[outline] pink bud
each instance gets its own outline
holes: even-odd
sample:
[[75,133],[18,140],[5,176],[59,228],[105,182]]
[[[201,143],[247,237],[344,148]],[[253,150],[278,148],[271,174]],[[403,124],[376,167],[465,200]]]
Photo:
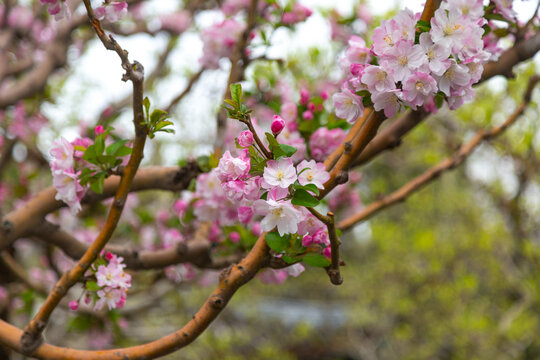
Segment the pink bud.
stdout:
[[330,258],[331,258],[331,247],[329,246],[325,248],[322,253],[325,257]]
[[307,107],[308,107],[308,110],[312,112],[315,111],[315,107],[316,108],[314,103],[312,102],[310,102]]
[[253,133],[249,130],[245,130],[240,133],[237,139],[240,146],[244,148],[248,147],[252,145],[254,140]]
[[69,307],[72,311],[76,311],[78,309],[79,305],[79,303],[77,301],[73,300],[69,302]]
[[255,222],[251,228],[251,232],[255,235],[258,236],[263,233],[262,232],[262,231],[260,223],[256,222],[256,224]]
[[324,100],[327,100],[329,97],[329,93],[327,91],[323,91],[321,94],[321,98]]
[[179,199],[174,203],[173,208],[177,215],[182,216],[188,208],[189,204],[185,201],[181,199]]
[[285,123],[283,119],[278,115],[274,115],[273,120],[273,121],[271,124],[271,129],[272,133],[276,136],[279,135],[285,126]]
[[300,92],[300,103],[303,105],[307,105],[309,101],[310,94],[308,90],[304,88],[302,88]]
[[305,235],[302,239],[302,246],[306,247],[310,246],[313,242],[312,236],[308,235]]
[[101,125],[99,125],[95,127],[94,132],[95,130],[95,135],[97,136],[103,134],[105,131],[103,126]]
[[312,112],[308,110],[309,111],[305,111],[302,115],[303,119],[308,120],[312,120],[314,116]]
[[109,261],[113,259],[114,257],[114,256],[111,252],[107,252],[105,255],[105,258]]
[[234,243],[238,243],[240,240],[240,236],[238,232],[231,232],[229,235],[230,240]]

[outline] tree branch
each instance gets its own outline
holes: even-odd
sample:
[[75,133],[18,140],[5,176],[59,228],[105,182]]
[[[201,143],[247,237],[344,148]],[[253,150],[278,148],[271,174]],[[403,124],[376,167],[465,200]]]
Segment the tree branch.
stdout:
[[372,203],[364,208],[362,211],[339,222],[338,227],[344,231],[348,230],[357,224],[368,219],[380,211],[397,203],[403,201],[409,196],[422,188],[445,172],[459,166],[473,151],[478,145],[499,135],[503,132],[519,118],[531,100],[531,95],[535,85],[540,81],[540,76],[536,75],[531,78],[524,96],[524,101],[506,121],[501,125],[490,130],[480,130],[472,140],[462,145],[454,156],[446,159],[414,179],[410,181],[399,189],[379,200]]

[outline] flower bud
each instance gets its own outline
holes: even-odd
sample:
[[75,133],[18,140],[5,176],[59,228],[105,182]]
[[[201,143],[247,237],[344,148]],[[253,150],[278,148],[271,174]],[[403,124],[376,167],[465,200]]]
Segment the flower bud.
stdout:
[[69,302],[69,307],[72,311],[76,311],[78,309],[79,305],[79,303],[77,301],[73,300]]
[[95,130],[95,135],[97,136],[103,134],[105,131],[103,126],[101,125],[99,125],[95,127],[94,132]]
[[231,232],[229,235],[229,239],[234,243],[238,243],[240,240],[240,234],[237,232]]
[[271,126],[271,130],[274,135],[275,136],[279,135],[285,126],[285,123],[283,119],[278,115],[274,115],[273,122],[272,120]]
[[252,145],[254,140],[253,133],[249,130],[245,130],[240,133],[237,139],[239,144],[242,148],[246,148]]
[[305,105],[307,105],[309,101],[310,95],[309,91],[307,89],[303,88],[302,88],[300,92],[300,104]]
[[310,111],[309,110],[305,111],[302,115],[303,119],[306,120],[312,120],[314,117],[313,113]]

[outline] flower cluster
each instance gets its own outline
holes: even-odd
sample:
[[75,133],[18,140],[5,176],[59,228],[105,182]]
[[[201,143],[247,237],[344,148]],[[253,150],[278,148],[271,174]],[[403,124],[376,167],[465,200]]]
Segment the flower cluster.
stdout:
[[[103,257],[99,257],[90,269],[91,274],[86,282],[86,292],[83,293],[84,303],[88,305],[95,301],[94,310],[101,310],[106,304],[109,310],[123,307],[126,301],[128,291],[131,286],[131,276],[123,270],[127,267],[123,262],[123,258],[109,252],[106,252]],[[77,301],[71,301],[69,305],[72,310],[78,310],[80,299]]]
[[109,22],[115,22],[119,20],[124,17],[127,13],[128,5],[126,1],[114,1],[109,3],[105,3],[101,6],[97,7],[94,11],[96,17],[100,20],[106,19]]
[[54,16],[56,21],[66,18],[70,18],[71,14],[66,0],[40,0],[41,4],[47,5],[47,10],[50,15]]
[[342,61],[342,67],[347,67],[348,76],[342,87],[341,91],[333,96],[337,116],[353,122],[361,115],[366,104],[372,104],[376,111],[383,110],[386,117],[392,117],[406,106],[415,109],[422,106],[430,108],[434,101],[438,108],[445,99],[451,109],[455,109],[473,98],[472,85],[480,80],[483,69],[483,63],[492,57],[482,37],[484,33],[483,26],[488,22],[483,18],[484,12],[482,0],[465,1],[461,0],[446,0],[436,12],[430,23],[420,20],[420,13],[414,14],[409,10],[400,11],[394,18],[382,21],[380,26],[375,29],[371,48],[367,48],[363,40],[358,37],[352,37],[349,41],[349,46]]
[[53,178],[53,185],[57,191],[55,199],[63,201],[68,205],[74,214],[81,210],[81,206],[80,202],[85,192],[83,186],[79,183],[78,176],[81,173],[75,171],[75,152],[73,144],[62,137],[54,142],[50,151],[51,159],[49,163]]
[[207,68],[215,69],[219,68],[219,59],[225,57],[231,57],[234,51],[236,43],[245,28],[245,24],[237,21],[231,18],[215,24],[201,32],[201,38],[203,42],[203,55],[200,60],[201,65]]

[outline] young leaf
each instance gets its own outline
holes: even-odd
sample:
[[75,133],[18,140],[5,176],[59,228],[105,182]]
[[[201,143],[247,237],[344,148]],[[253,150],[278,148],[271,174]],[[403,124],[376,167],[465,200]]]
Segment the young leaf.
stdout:
[[311,184],[301,185],[299,183],[295,183],[293,187],[297,190],[301,189],[313,192],[314,193],[317,195],[319,195],[320,191],[319,190],[315,184]]
[[300,189],[296,190],[292,199],[292,204],[297,205],[308,207],[314,207],[318,205],[319,204],[319,200],[305,190],[303,189]]
[[143,101],[143,108],[144,106],[147,122],[149,118],[149,116],[150,102],[148,98],[149,97],[145,97]]
[[311,266],[318,267],[327,267],[331,264],[329,260],[324,256],[320,254],[311,253],[307,253],[302,259],[305,263]]
[[101,173],[98,177],[91,180],[90,183],[90,187],[92,191],[99,194],[103,193],[104,182],[105,178],[105,173]]
[[87,282],[86,283],[86,289],[90,291],[97,291],[101,289],[100,285],[99,287],[96,281],[89,281]]
[[236,84],[231,84],[230,87],[231,98],[234,103],[235,108],[238,109],[241,103],[242,99],[242,88],[240,84],[238,83],[234,83]]
[[287,157],[290,157],[298,150],[294,147],[289,145],[283,144],[279,144],[279,147]]
[[282,252],[289,247],[290,243],[289,242],[290,235],[280,236],[279,233],[275,232],[270,232],[265,235],[265,238],[268,245],[271,249],[277,252]]

